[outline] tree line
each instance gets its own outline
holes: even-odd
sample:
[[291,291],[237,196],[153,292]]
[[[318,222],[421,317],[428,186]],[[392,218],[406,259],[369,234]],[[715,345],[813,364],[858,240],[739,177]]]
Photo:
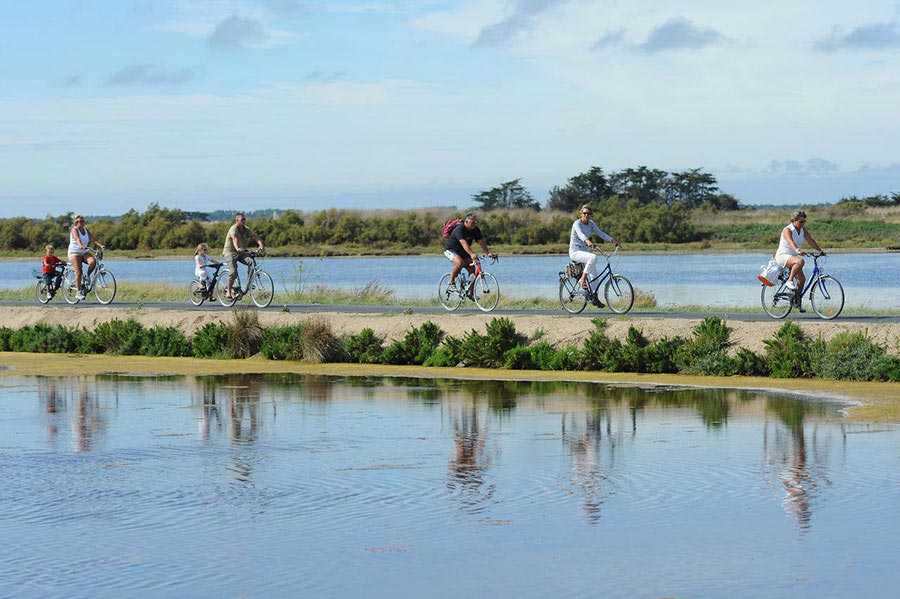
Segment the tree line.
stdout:
[[[328,209],[314,212],[266,210],[248,213],[251,227],[273,248],[295,248],[306,254],[317,246],[344,246],[375,250],[421,249],[440,246],[443,221],[471,209],[480,211],[480,226],[493,244],[526,245],[567,245],[572,220],[581,204],[593,203],[598,226],[632,243],[649,242],[682,243],[699,240],[701,234],[691,222],[692,209],[733,210],[740,207],[736,198],[719,191],[715,177],[699,168],[673,173],[641,166],[607,174],[598,166],[570,178],[565,185],[552,188],[543,208],[517,178],[471,196],[472,207],[461,210],[446,208],[374,211]],[[123,215],[92,218],[88,228],[105,244],[115,249],[142,251],[190,249],[204,241],[214,248],[224,241],[231,219],[213,220],[211,214],[164,208],[154,202],[143,213],[132,209]],[[0,251],[42,252],[46,244],[67,248],[73,212],[37,220],[21,217],[0,219]]]

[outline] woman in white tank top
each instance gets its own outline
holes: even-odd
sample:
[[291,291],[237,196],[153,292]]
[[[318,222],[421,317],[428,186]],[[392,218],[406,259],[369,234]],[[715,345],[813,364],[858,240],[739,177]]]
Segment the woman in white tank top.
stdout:
[[776,262],[781,266],[790,269],[790,275],[787,285],[789,289],[801,291],[804,287],[805,279],[803,268],[805,262],[802,257],[807,253],[801,249],[804,242],[808,241],[810,245],[820,253],[825,253],[805,227],[807,216],[804,211],[798,210],[791,215],[791,223],[782,230],[778,248],[775,255]]
[[75,272],[75,284],[78,291],[77,295],[78,299],[84,299],[84,294],[82,288],[82,266],[84,262],[88,262],[88,267],[87,276],[90,277],[96,266],[96,259],[93,254],[89,251],[89,244],[93,242],[100,247],[104,247],[85,226],[85,218],[81,215],[76,215],[73,226],[70,232],[70,241],[68,249],[68,258]]

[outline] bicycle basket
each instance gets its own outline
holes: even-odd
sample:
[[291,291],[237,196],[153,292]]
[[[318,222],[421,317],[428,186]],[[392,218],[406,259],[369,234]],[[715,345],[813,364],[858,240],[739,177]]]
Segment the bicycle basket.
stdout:
[[579,278],[583,272],[584,266],[582,263],[571,262],[566,265],[565,274],[567,278]]

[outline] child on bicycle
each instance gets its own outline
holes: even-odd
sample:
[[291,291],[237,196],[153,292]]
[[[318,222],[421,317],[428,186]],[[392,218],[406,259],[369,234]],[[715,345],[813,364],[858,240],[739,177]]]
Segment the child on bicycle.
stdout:
[[44,286],[48,289],[48,296],[52,297],[55,292],[59,287],[62,279],[64,261],[58,258],[55,254],[55,250],[53,246],[48,244],[45,248],[45,254],[42,261],[42,277]]
[[222,263],[212,258],[208,255],[208,245],[205,243],[201,243],[196,247],[195,258],[195,274],[199,279],[205,289],[209,292],[209,276],[207,271],[207,267],[213,265],[219,265]]

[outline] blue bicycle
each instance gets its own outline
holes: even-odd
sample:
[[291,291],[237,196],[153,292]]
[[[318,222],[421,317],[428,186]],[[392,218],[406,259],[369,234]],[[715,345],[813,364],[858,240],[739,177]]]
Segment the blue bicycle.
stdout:
[[564,271],[559,272],[559,300],[563,309],[572,314],[578,314],[584,310],[588,301],[599,307],[605,306],[600,299],[600,291],[603,284],[603,297],[608,307],[616,314],[624,314],[631,310],[634,302],[634,292],[632,284],[625,276],[612,272],[610,258],[615,257],[619,250],[617,245],[611,256],[598,249],[600,255],[606,259],[606,265],[597,276],[587,281],[589,289],[581,288],[579,280],[585,265],[573,262],[569,263]]
[[807,279],[804,289],[793,291],[786,286],[790,271],[783,268],[774,285],[767,285],[763,284],[761,292],[761,301],[764,311],[772,318],[781,319],[786,317],[794,307],[800,307],[803,296],[808,292],[809,296],[809,301],[815,313],[820,317],[827,320],[836,318],[842,312],[845,297],[843,288],[839,281],[830,275],[826,275],[820,267],[820,258],[823,266],[825,261],[825,253],[807,253],[814,258],[814,268],[811,274]]

